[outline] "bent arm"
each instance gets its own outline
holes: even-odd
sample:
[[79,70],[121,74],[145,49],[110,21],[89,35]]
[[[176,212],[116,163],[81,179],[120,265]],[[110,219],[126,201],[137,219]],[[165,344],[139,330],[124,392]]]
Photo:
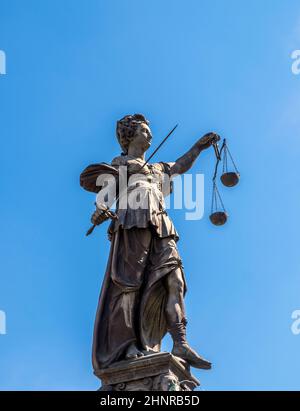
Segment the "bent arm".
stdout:
[[181,157],[177,159],[175,163],[173,163],[170,169],[170,174],[175,175],[182,174],[188,171],[193,165],[195,161],[201,152],[202,151],[208,148],[213,144],[220,140],[220,137],[215,133],[208,133],[198,140],[192,147],[192,148]]

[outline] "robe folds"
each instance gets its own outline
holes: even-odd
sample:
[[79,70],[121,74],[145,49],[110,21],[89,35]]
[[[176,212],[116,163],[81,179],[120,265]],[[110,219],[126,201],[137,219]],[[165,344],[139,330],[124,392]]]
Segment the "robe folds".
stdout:
[[95,370],[107,367],[122,358],[130,344],[134,342],[139,349],[159,352],[161,341],[167,330],[165,311],[165,306],[168,290],[164,278],[180,266],[186,290],[186,284],[181,261],[174,238],[170,237],[161,238],[156,235],[151,228],[133,228],[129,230],[119,229],[112,237],[110,254],[103,282],[98,305],[94,329],[93,346],[93,366]]

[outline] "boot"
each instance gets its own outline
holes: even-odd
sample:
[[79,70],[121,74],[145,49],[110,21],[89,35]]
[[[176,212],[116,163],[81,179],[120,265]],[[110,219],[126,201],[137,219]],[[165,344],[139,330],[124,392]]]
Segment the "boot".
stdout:
[[182,322],[176,323],[171,324],[168,330],[172,337],[174,345],[173,344],[172,354],[186,361],[192,366],[196,368],[205,369],[211,369],[211,363],[203,358],[194,351],[188,344],[186,338],[186,330],[187,320],[184,318]]

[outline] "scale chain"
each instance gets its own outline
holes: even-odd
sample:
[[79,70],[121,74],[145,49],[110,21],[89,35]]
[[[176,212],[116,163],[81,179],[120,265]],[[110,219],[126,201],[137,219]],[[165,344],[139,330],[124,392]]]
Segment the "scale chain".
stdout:
[[[239,172],[235,163],[229,149],[227,145],[226,146],[226,150],[228,153],[232,162],[236,172],[237,172],[238,175],[239,173]],[[226,163],[227,165],[227,161],[226,159]]]

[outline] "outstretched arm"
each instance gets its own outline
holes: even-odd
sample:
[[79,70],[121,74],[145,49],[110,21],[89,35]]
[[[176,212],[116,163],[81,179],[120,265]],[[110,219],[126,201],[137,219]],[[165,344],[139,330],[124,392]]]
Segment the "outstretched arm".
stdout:
[[215,133],[211,132],[206,134],[201,138],[193,145],[191,149],[178,159],[176,161],[171,167],[170,171],[171,175],[175,175],[182,174],[186,172],[190,169],[201,152],[202,151],[210,147],[214,143],[219,141],[221,137]]

